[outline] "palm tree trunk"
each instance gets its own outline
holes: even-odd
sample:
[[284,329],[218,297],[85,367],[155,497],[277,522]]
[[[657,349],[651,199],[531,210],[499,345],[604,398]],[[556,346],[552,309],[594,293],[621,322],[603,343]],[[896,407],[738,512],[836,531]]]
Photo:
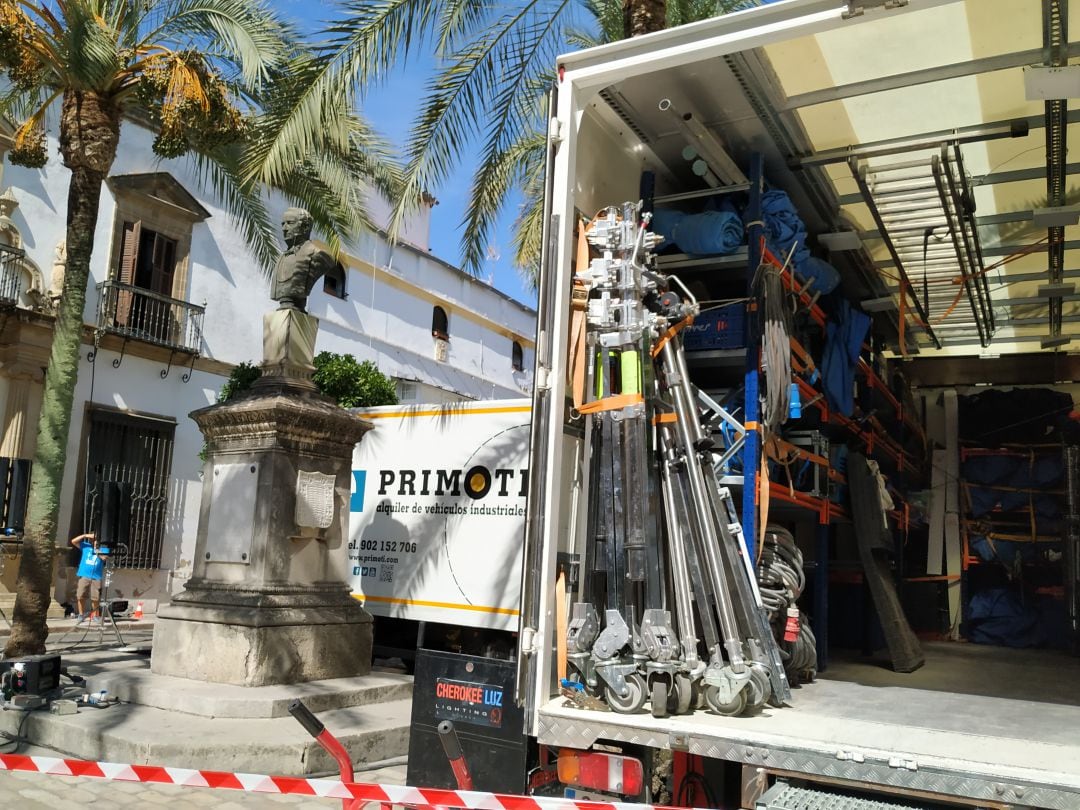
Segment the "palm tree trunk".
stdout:
[[66,451],[82,344],[84,306],[102,185],[115,156],[120,120],[109,100],[92,94],[70,92],[65,94],[61,118],[61,149],[71,174],[67,204],[67,268],[53,335],[49,364],[45,376],[42,406],[33,465],[23,547],[16,583],[16,596],[11,635],[5,650],[5,657],[44,653],[48,631],[46,620],[52,589],[52,574],[61,488],[66,462]]
[[628,38],[663,30],[666,23],[666,0],[623,0],[624,37]]

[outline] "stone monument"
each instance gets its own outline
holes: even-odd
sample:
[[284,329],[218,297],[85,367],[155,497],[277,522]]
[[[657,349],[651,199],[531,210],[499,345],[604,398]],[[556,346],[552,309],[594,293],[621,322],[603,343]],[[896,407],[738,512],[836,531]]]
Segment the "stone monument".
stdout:
[[151,666],[153,673],[248,686],[283,684],[368,674],[370,667],[373,619],[351,595],[348,585],[348,515],[353,448],[370,426],[317,392],[311,380],[318,320],[304,310],[314,282],[333,265],[333,259],[310,241],[311,217],[302,209],[288,209],[282,224],[287,248],[275,267],[271,295],[280,307],[264,316],[264,358],[261,377],[248,393],[229,402],[200,409],[191,414],[205,436],[208,451],[192,577],[171,604],[157,612]]

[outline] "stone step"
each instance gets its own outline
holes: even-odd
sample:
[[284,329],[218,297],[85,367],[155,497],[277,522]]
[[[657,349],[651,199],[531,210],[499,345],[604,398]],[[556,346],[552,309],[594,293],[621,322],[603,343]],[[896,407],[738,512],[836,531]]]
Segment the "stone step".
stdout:
[[[22,733],[34,745],[54,749],[65,756],[82,759],[221,771],[297,775],[337,772],[336,764],[292,717],[257,719],[210,718],[134,704],[120,704],[101,709],[84,707],[75,715],[54,715],[45,711],[23,712],[0,712],[0,729],[15,734],[24,718]],[[348,750],[354,763],[381,761],[408,754],[411,700],[401,699],[320,712],[317,716]]]
[[287,705],[295,698],[300,698],[311,711],[320,712],[390,701],[409,700],[412,694],[412,677],[404,674],[377,672],[362,677],[333,679],[296,684],[255,687],[209,683],[152,673],[146,668],[128,668],[120,671],[102,671],[87,678],[86,691],[92,693],[104,690],[114,699],[146,706],[210,718],[275,718],[288,716]]

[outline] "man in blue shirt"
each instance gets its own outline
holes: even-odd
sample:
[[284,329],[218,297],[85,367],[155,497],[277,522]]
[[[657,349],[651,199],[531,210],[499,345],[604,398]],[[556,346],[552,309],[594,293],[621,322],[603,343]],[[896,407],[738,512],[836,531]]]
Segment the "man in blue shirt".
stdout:
[[86,599],[90,599],[94,617],[98,616],[101,584],[104,566],[104,557],[97,552],[95,540],[95,534],[91,532],[77,536],[71,540],[71,544],[81,550],[81,559],[77,571],[78,581],[76,594],[78,611],[77,623],[83,623],[89,616],[85,609]]

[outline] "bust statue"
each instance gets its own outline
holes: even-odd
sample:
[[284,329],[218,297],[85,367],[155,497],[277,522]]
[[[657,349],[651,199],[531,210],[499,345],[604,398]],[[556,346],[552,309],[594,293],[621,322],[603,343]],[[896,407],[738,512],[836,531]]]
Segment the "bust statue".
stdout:
[[313,221],[308,211],[298,208],[288,208],[283,216],[282,228],[286,249],[279,258],[274,270],[271,288],[271,298],[279,303],[279,309],[306,312],[307,299],[316,281],[335,265],[333,256],[320,248],[310,239]]

